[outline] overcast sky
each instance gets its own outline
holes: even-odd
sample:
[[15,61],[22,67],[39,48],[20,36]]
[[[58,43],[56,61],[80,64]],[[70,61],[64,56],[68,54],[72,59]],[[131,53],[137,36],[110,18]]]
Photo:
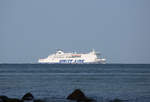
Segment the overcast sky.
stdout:
[[94,48],[97,51],[101,52],[103,57],[107,58],[108,63],[150,63],[150,0],[0,0],[0,63],[36,63],[39,57],[40,58],[46,57],[57,49],[62,49],[67,52],[74,51],[83,52],[87,52]]

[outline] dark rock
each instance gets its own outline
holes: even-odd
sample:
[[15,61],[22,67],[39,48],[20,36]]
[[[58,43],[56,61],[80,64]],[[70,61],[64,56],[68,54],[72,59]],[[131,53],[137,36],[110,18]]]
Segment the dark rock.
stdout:
[[68,99],[74,100],[78,99],[85,98],[85,96],[83,92],[79,89],[77,89],[71,93],[67,98]]
[[35,100],[33,101],[35,102],[45,102],[43,100],[39,99]]
[[22,101],[26,100],[27,101],[33,101],[34,100],[34,96],[30,93],[27,93],[22,97]]
[[21,100],[14,98],[9,98],[7,102],[21,102]]
[[72,100],[76,100],[78,102],[82,102],[80,101],[85,102],[90,102],[95,100],[88,98],[87,98],[83,92],[79,89],[77,89],[71,93],[67,98],[68,99]]
[[129,100],[125,100],[117,99],[117,98],[113,100],[108,101],[111,102],[122,102],[127,101]]
[[118,99],[114,99],[113,102],[122,102],[122,100]]
[[8,101],[8,97],[6,96],[0,96],[0,102],[7,102]]
[[6,96],[0,96],[0,102],[22,102],[18,99],[14,98],[9,98]]

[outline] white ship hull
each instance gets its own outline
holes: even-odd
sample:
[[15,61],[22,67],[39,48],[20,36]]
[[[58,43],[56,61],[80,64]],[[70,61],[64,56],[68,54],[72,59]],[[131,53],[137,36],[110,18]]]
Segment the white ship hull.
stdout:
[[103,59],[98,58],[99,54],[100,53],[97,53],[94,51],[84,54],[70,53],[64,53],[64,52],[60,50],[61,51],[58,51],[54,54],[49,55],[47,58],[41,59],[38,60],[39,63],[43,63],[56,64],[100,64],[98,63],[103,64],[105,64],[106,60],[106,59],[103,58]]

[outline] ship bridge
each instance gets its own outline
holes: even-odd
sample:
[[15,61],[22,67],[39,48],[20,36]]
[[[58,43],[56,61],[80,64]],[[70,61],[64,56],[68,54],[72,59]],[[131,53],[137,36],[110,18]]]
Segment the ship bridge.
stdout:
[[62,50],[59,50],[55,53],[59,55],[61,54],[65,54],[64,53]]

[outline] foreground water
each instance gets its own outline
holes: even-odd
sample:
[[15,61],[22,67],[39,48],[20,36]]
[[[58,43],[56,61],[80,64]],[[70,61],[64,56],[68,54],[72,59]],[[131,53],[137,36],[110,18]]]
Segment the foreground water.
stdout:
[[134,100],[141,102],[150,102],[150,65],[148,64],[99,64],[91,65],[93,64],[77,65],[79,64],[71,65],[48,64],[0,64],[0,95],[5,95],[9,97],[14,97],[21,98],[25,93],[30,92],[37,98],[61,99],[65,99],[74,89],[81,89],[87,96],[100,100],[108,99],[119,98],[132,101]]

